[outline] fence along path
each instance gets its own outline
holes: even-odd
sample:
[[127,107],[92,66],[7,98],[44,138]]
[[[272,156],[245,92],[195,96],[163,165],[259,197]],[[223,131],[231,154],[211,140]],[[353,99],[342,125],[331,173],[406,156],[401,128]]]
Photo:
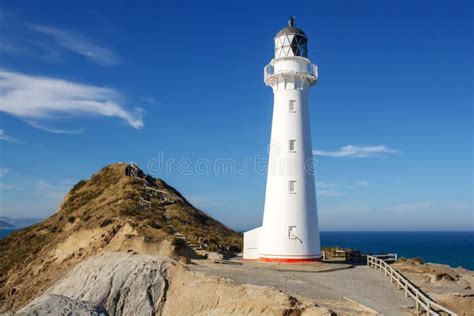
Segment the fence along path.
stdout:
[[[128,166],[127,172],[130,176],[143,182],[144,190],[144,196],[141,196],[139,200],[142,207],[152,208],[151,199],[153,195],[158,196],[159,193],[163,195],[169,194],[166,191],[151,187],[148,182],[147,177],[139,168],[137,164],[131,162]],[[171,220],[171,216],[166,208],[165,208],[164,212],[164,216],[167,223],[167,227],[171,230],[176,238],[186,240],[185,236],[178,231],[174,225],[169,222]],[[166,197],[165,200],[169,200]]]
[[437,316],[442,315],[458,316],[458,314],[442,306],[434,301],[416,286],[412,283],[399,272],[393,268],[386,262],[382,259],[373,256],[367,255],[367,266],[384,271],[385,275],[390,277],[391,283],[395,282],[398,289],[403,289],[405,293],[405,297],[410,297],[414,299],[415,303],[415,310],[417,314],[424,313],[427,315],[433,315]]

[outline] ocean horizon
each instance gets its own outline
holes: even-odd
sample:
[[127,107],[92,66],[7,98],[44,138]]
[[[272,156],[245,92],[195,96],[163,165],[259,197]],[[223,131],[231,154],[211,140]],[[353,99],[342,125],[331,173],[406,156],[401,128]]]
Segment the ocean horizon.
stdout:
[[[474,271],[474,231],[362,231],[321,231],[321,246],[324,247],[336,246],[360,251],[364,253],[395,253],[400,257],[412,258],[419,257],[425,262],[444,264],[448,265],[454,268],[461,267]],[[0,229],[0,239],[7,236],[17,229]]]

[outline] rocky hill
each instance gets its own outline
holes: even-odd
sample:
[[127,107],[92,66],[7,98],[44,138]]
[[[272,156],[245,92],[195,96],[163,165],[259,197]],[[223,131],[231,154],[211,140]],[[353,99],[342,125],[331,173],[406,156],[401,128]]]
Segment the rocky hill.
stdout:
[[7,222],[0,220],[0,228],[14,228],[14,225],[12,225]]
[[41,221],[41,219],[37,218],[12,218],[4,216],[0,216],[0,222],[2,222],[6,223],[14,228],[18,228],[17,229],[29,226],[37,223]]
[[90,257],[95,256],[105,251],[116,251],[137,253],[174,258],[194,255],[188,245],[195,245],[215,251],[239,251],[242,245],[242,236],[194,207],[178,192],[163,181],[146,175],[136,166],[123,163],[117,163],[105,167],[88,180],[77,183],[66,196],[56,213],[47,219],[30,227],[14,232],[8,237],[0,240],[0,311],[16,310],[44,292],[80,263]]

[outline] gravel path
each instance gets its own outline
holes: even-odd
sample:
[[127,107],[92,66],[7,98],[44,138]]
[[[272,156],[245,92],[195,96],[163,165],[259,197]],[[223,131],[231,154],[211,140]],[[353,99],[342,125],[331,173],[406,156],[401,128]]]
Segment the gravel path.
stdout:
[[404,297],[403,291],[398,290],[382,272],[371,269],[366,266],[356,266],[351,268],[324,272],[290,271],[261,268],[251,264],[235,265],[211,264],[188,265],[194,271],[198,271],[208,274],[215,274],[232,279],[239,283],[274,286],[291,295],[302,296],[315,302],[327,300],[339,300],[344,297],[354,300],[375,310],[385,315],[402,315],[407,313],[407,306],[411,306],[412,302]]

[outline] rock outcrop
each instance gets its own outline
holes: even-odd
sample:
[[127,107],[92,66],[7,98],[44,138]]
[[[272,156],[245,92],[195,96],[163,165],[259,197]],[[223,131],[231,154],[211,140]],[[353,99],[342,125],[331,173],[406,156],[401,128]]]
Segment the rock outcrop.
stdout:
[[129,252],[103,252],[80,263],[63,278],[47,290],[45,294],[37,298],[19,312],[23,313],[45,315],[49,311],[56,315],[66,315],[70,312],[77,315],[115,315],[119,316],[132,315],[239,315],[331,315],[331,311],[298,300],[271,287],[238,284],[231,280],[215,276],[209,276],[189,271],[179,263],[171,259]]
[[104,252],[92,257],[78,265],[62,279],[52,286],[46,293],[66,296],[75,300],[90,301],[102,306],[112,315],[152,315],[161,310],[166,296],[169,262],[150,255],[119,252]]
[[17,315],[33,315],[37,316],[56,315],[74,315],[103,316],[109,316],[106,310],[101,306],[88,302],[78,300],[74,300],[64,296],[58,295],[42,295],[31,302],[19,311]]

